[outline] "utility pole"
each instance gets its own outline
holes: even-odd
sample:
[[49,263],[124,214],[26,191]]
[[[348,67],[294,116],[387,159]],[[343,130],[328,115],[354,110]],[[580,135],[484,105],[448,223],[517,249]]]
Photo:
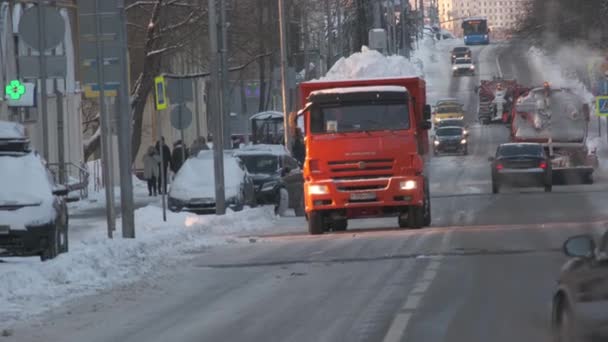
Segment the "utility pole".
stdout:
[[325,0],[325,6],[327,26],[327,60],[328,70],[333,64],[333,58],[332,44],[333,28],[333,24],[331,18],[331,10],[329,0]]
[[291,133],[289,129],[288,93],[287,86],[287,51],[286,28],[286,17],[285,13],[284,0],[278,0],[280,35],[280,42],[281,60],[280,64],[281,70],[281,79],[282,107],[284,115],[283,125],[284,123],[284,137],[285,147],[291,152]]
[[340,0],[336,0],[336,5],[335,3],[336,8],[337,26],[337,52],[336,54],[338,59],[342,57],[343,51],[344,50],[342,42],[342,10],[340,2]]
[[57,121],[57,133],[58,153],[59,175],[59,184],[67,184],[66,180],[65,153],[64,139],[65,133],[64,135],[63,95],[60,91],[58,85],[57,79],[54,79],[53,83],[55,92],[56,99]]
[[374,28],[381,28],[381,10],[380,8],[381,4],[380,0],[376,0],[373,5],[374,13]]
[[43,131],[43,154],[44,158],[48,163],[50,158],[49,145],[48,109],[47,79],[46,60],[46,55],[45,51],[46,43],[46,36],[45,32],[46,22],[45,17],[42,12],[43,8],[43,4],[42,0],[38,0],[37,8],[38,30],[38,43],[39,59],[40,81],[40,91],[41,111]]
[[132,176],[132,147],[131,143],[132,129],[132,122],[128,67],[127,68],[128,58],[127,23],[124,0],[118,0],[118,9],[120,17],[120,25],[118,38],[121,51],[119,59],[122,77],[119,91],[117,111],[118,115],[118,144],[122,147],[118,149],[119,154],[121,199],[122,225],[122,234],[123,238],[135,238],[134,206]]
[[209,31],[210,51],[211,90],[210,103],[214,113],[213,138],[214,164],[215,191],[216,211],[216,215],[225,215],[225,210],[224,170],[223,151],[223,123],[224,115],[222,94],[220,81],[219,68],[219,58],[218,41],[216,0],[208,0]]
[[102,0],[95,0],[95,31],[96,53],[97,80],[99,87],[99,96],[102,156],[102,169],[105,188],[108,237],[112,239],[115,228],[114,198],[112,170],[111,145],[111,139],[110,135],[111,131],[109,116],[106,111],[105,90],[105,82],[103,68],[104,63],[101,38],[101,24],[99,18],[99,2]]
[[229,91],[228,61],[228,46],[227,29],[228,23],[226,17],[226,0],[219,0],[220,4],[220,23],[221,45],[220,53],[221,57],[221,88],[220,101],[222,101],[222,115],[225,121],[223,124],[223,144],[225,149],[231,149],[231,133],[230,106],[231,102],[228,96]]

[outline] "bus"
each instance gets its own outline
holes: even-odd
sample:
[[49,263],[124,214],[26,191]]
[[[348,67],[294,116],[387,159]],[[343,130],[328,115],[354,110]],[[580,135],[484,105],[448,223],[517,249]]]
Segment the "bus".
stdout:
[[486,18],[477,17],[473,18],[468,18],[462,21],[462,27],[464,34],[464,41],[465,45],[481,44],[486,45],[490,44],[490,39],[489,35],[490,31],[488,27],[487,20]]

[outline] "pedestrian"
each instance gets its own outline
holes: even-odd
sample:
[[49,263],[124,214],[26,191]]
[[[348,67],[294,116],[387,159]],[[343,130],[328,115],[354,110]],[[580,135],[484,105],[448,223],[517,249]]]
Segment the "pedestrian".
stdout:
[[191,146],[190,151],[191,155],[195,157],[199,154],[200,151],[205,150],[209,150],[206,140],[204,137],[198,137],[198,138],[194,140]]
[[189,156],[189,149],[183,144],[182,140],[177,140],[174,144],[172,155],[171,164],[171,169],[175,175],[179,170],[185,161]]
[[[157,141],[155,148],[157,152],[162,158],[162,163],[159,164],[158,188],[159,193],[163,194],[167,194],[167,185],[168,171],[171,160],[171,152],[170,148],[166,145],[164,137],[161,137],[161,141]],[[161,152],[161,144],[162,142],[162,155]]]
[[149,193],[149,196],[157,196],[157,180],[159,177],[159,173],[160,157],[153,146],[150,146],[147,151],[147,153],[143,156],[144,172],[144,179],[146,179]]
[[305,148],[301,129],[299,127],[297,128],[296,128],[294,140],[292,148],[294,158],[301,164],[299,165],[303,165],[305,158]]

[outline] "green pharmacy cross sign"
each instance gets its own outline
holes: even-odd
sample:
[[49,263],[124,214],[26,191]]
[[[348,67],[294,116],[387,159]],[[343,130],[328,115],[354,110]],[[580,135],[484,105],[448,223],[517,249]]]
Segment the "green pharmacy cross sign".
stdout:
[[5,91],[6,96],[10,98],[12,100],[18,100],[25,94],[26,90],[25,86],[18,80],[12,80],[9,85],[6,86]]

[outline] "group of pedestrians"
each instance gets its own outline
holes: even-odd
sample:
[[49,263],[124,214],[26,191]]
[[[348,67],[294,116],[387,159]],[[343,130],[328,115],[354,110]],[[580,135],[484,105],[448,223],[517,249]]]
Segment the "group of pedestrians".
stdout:
[[[161,141],[157,141],[154,146],[148,146],[147,153],[143,156],[144,176],[148,186],[149,196],[156,196],[159,194],[167,194],[167,180],[169,177],[169,170],[176,175],[184,163],[189,156],[198,154],[201,150],[208,149],[205,138],[201,137],[194,141],[191,148],[187,148],[181,140],[177,140],[173,145],[173,150],[166,144],[164,136]],[[162,164],[161,161],[161,148],[162,150]]]

